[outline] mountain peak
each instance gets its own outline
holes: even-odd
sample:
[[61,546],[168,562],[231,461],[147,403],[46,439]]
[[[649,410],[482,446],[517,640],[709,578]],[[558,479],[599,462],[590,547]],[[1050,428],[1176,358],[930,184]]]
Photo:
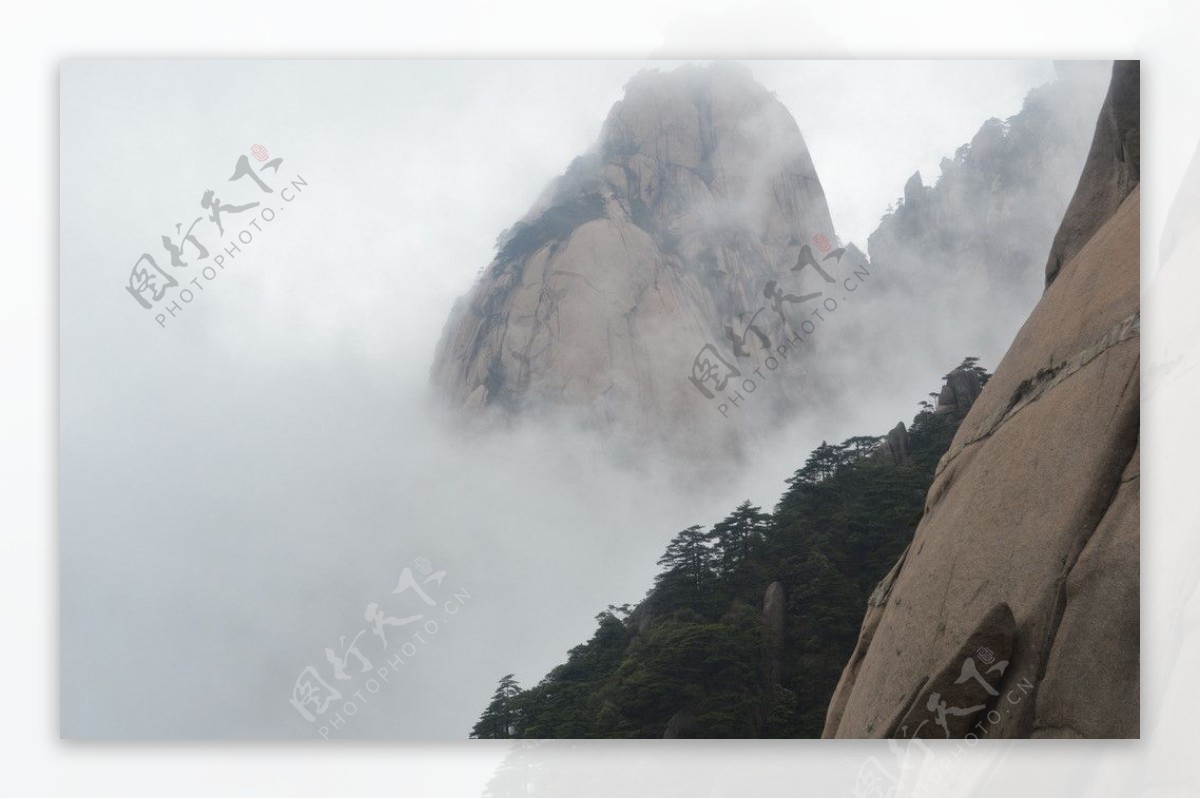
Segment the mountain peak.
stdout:
[[[672,454],[724,451],[741,439],[743,419],[767,420],[797,406],[805,396],[798,369],[782,375],[756,397],[752,415],[735,396],[733,424],[717,397],[738,393],[729,380],[763,366],[793,330],[784,308],[770,311],[768,286],[790,273],[810,241],[831,249],[837,241],[821,185],[799,128],[784,106],[739,65],[719,63],[640,73],[627,84],[625,97],[611,108],[596,146],[576,159],[526,215],[501,236],[496,257],[447,323],[433,366],[433,380],[450,402],[468,412],[512,417],[550,410],[579,414],[586,426],[627,431],[632,441],[665,443]],[[695,367],[705,350],[711,351],[698,375]]]

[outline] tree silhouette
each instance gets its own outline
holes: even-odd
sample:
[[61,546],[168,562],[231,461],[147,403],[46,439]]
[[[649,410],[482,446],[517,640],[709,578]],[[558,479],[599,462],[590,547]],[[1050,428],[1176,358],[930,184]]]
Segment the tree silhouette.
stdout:
[[713,576],[713,553],[708,545],[709,536],[700,525],[693,525],[677,534],[669,544],[664,554],[657,563],[666,569],[659,576],[659,582],[671,586],[685,586],[695,595],[703,594],[707,583]]
[[833,476],[839,467],[846,463],[846,445],[832,445],[823,440],[821,444],[812,452],[803,467],[795,473],[788,483],[816,484]]
[[[910,461],[903,464],[869,457],[878,445],[879,436],[854,436],[834,446],[823,440],[793,477],[771,514],[745,500],[709,531],[698,524],[676,533],[658,562],[662,569],[643,603],[611,606],[597,615],[595,633],[533,687],[523,691],[511,674],[504,676],[470,736],[477,738],[514,738],[749,737],[819,737],[832,693],[857,642],[868,597],[913,538],[938,461],[948,449],[965,414],[933,412],[930,402],[924,402],[907,430]],[[780,635],[766,624],[763,612],[767,591],[778,582],[785,602]],[[974,356],[957,367],[984,376]]]
[[504,739],[518,737],[517,730],[519,720],[518,701],[522,692],[513,674],[508,674],[501,678],[490,702],[471,731],[470,737],[474,739]]
[[882,437],[874,436],[853,436],[842,443],[842,447],[848,455],[852,455],[854,461],[871,454],[879,444]]
[[[957,368],[951,371],[968,371],[973,372],[978,376],[981,386],[986,384],[992,375],[984,368],[978,365],[979,356],[967,356]],[[944,378],[945,380],[950,376],[947,374]]]
[[770,516],[746,500],[741,504],[728,516],[713,527],[709,537],[713,541],[714,560],[722,577],[729,575],[743,562],[748,559],[756,546],[762,542],[770,527]]

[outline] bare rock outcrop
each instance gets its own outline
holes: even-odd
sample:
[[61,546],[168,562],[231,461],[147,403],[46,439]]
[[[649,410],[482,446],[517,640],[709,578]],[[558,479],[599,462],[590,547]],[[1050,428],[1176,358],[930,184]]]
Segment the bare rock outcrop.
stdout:
[[979,374],[973,370],[957,369],[946,375],[946,382],[938,397],[938,403],[934,410],[935,414],[955,412],[965,413],[970,409],[982,390],[982,384]]
[[769,585],[764,595],[762,615],[764,624],[769,632],[768,663],[768,685],[772,686],[779,682],[782,666],[781,657],[786,619],[786,597],[783,583],[776,581]]
[[902,421],[889,431],[872,454],[873,458],[896,465],[903,465],[911,462],[908,446],[908,430]]
[[[625,97],[612,108],[595,149],[574,161],[523,219],[501,237],[496,257],[447,321],[431,374],[441,394],[469,414],[510,418],[549,411],[571,412],[595,429],[622,429],[639,443],[653,442],[678,455],[732,447],[742,431],[718,417],[716,404],[766,363],[785,338],[796,335],[787,316],[808,289],[820,292],[821,273],[866,260],[858,250],[839,248],[823,191],[800,130],[785,107],[738,65],[716,64],[640,74],[628,84]],[[814,389],[801,368],[778,369],[757,388],[751,409],[764,427],[802,406]]]
[[1061,269],[1117,210],[1128,195],[1140,182],[1140,61],[1119,61],[1114,63],[1114,77],[1096,126],[1091,149],[1077,188],[1053,242],[1045,271],[1047,285],[1052,283]]
[[775,640],[782,639],[784,627],[786,615],[786,607],[784,587],[781,582],[776,581],[769,585],[764,595],[763,606],[763,617],[764,623]]
[[[1139,733],[1138,457],[1140,404],[1139,387],[1139,189],[1135,185],[1118,200],[1106,199],[1089,224],[1069,212],[1056,246],[1066,256],[1045,293],[973,405],[937,469],[921,522],[907,551],[872,597],[857,645],[829,707],[825,737],[888,737],[914,734],[910,723],[946,700],[944,678],[952,676],[980,635],[981,619],[1010,642],[1006,658],[991,644],[981,647],[1007,662],[1003,671],[990,674],[976,664],[988,696],[954,698],[975,703],[964,708],[946,702],[941,733],[966,734],[946,720],[968,717],[980,737],[1137,737]],[[1100,186],[1120,188],[1136,177],[1137,151],[1137,69],[1118,63],[1075,202],[1087,203]],[[1004,622],[989,617],[1011,612],[1011,637]],[[1076,247],[1071,231],[1085,232],[1093,228]]]

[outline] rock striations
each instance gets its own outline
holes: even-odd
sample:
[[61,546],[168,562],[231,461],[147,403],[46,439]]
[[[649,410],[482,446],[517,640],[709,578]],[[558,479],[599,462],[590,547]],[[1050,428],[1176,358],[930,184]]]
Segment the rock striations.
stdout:
[[[596,429],[623,428],[641,443],[652,441],[679,455],[737,443],[736,427],[720,422],[713,398],[733,371],[748,374],[763,364],[782,337],[793,333],[784,313],[772,310],[772,287],[781,295],[797,292],[800,281],[820,281],[818,271],[805,264],[838,246],[823,190],[799,128],[785,107],[738,65],[720,64],[641,73],[628,84],[624,98],[612,108],[594,150],[575,160],[522,220],[501,236],[496,257],[447,321],[431,374],[441,393],[470,414],[511,418],[524,414],[566,410]],[[755,410],[766,422],[802,407],[809,390],[800,369],[782,370],[755,399]],[[843,268],[861,255],[854,250],[839,254]],[[696,356],[711,343],[711,355]]]
[[1053,247],[1045,293],[975,402],[940,463],[914,541],[871,598],[856,649],[845,669],[826,716],[825,737],[962,737],[968,730],[982,737],[1137,737],[1139,733],[1139,311],[1138,64],[1116,63],[1087,164]]

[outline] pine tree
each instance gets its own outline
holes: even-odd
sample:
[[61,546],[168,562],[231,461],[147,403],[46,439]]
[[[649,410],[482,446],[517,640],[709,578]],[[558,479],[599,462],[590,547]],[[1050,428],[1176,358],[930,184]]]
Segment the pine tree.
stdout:
[[714,560],[718,566],[722,577],[729,575],[743,562],[749,558],[752,552],[764,539],[769,529],[771,516],[746,500],[741,504],[728,516],[713,527],[710,537],[713,542]]
[[522,692],[513,674],[508,674],[501,678],[489,704],[470,733],[472,739],[504,739],[517,737],[519,720],[518,701]]
[[789,484],[799,483],[808,484],[815,484],[828,479],[834,475],[838,469],[848,461],[845,444],[839,445],[832,445],[823,440],[821,444],[812,452],[803,467],[795,473],[793,477],[788,480]]
[[696,597],[703,594],[713,574],[713,554],[708,545],[709,536],[700,525],[694,525],[677,534],[669,544],[664,554],[658,561],[658,565],[666,567],[664,572],[659,575],[659,582],[665,586],[678,585],[685,587]]
[[[924,402],[908,430],[912,465],[867,457],[880,437],[855,436],[836,446],[823,441],[791,479],[773,513],[766,514],[746,500],[708,532],[699,525],[675,535],[658,563],[663,569],[645,600],[636,607],[611,605],[596,617],[596,632],[535,686],[523,692],[511,675],[505,675],[471,735],[477,738],[531,738],[661,737],[672,723],[680,736],[745,737],[815,737],[821,735],[829,700],[858,639],[864,606],[876,585],[913,537],[936,466],[957,432],[963,414],[934,414],[933,403]],[[782,639],[768,636],[761,609],[768,585],[781,583],[786,606]],[[986,374],[972,357],[959,367]]]
[[[966,356],[962,362],[954,371],[970,371],[975,373],[979,378],[981,386],[986,384],[992,375],[985,368],[978,365],[979,356]],[[948,379],[949,375],[945,375],[943,379]]]
[[870,454],[876,449],[880,442],[882,437],[876,436],[853,436],[842,443],[842,447],[851,458],[851,460],[857,460]]

